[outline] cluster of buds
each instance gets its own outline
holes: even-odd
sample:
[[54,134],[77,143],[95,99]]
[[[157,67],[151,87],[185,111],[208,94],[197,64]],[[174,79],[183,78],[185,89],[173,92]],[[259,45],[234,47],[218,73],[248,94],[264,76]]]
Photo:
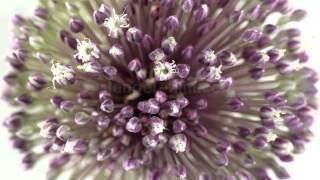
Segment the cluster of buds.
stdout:
[[[278,161],[289,162],[293,160],[293,155],[302,151],[311,134],[310,130],[317,105],[315,101],[317,74],[305,65],[309,58],[300,41],[300,31],[291,25],[305,17],[305,11],[292,9],[286,0],[110,0],[41,0],[32,17],[27,18],[17,15],[13,17],[14,33],[12,51],[6,57],[13,69],[4,77],[7,84],[3,97],[19,110],[8,117],[4,122],[12,137],[13,146],[24,154],[22,162],[26,168],[30,168],[37,162],[46,157],[52,158],[49,164],[48,179],[56,179],[65,172],[70,172],[70,179],[83,179],[88,178],[117,180],[140,179],[153,180],[181,178],[191,180],[200,180],[271,179],[270,172],[282,179],[288,178],[289,174]],[[271,24],[267,19],[274,14],[280,14],[279,18]]]

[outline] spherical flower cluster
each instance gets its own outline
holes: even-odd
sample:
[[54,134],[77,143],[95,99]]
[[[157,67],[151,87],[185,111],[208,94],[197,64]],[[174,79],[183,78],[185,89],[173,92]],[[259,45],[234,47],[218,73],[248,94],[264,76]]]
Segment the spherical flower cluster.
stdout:
[[289,162],[293,160],[293,155],[302,152],[311,134],[310,129],[317,106],[315,101],[317,74],[305,65],[309,58],[300,40],[301,32],[295,28],[296,22],[302,20],[307,12],[291,8],[287,0],[41,0],[32,17],[27,18],[17,15],[13,17],[14,31],[12,51],[6,57],[13,69],[4,77],[7,84],[3,97],[18,110],[5,120],[4,124],[11,134],[12,145],[24,155],[22,162],[27,169],[47,157],[51,158],[49,165],[48,179],[55,179],[68,172],[71,180],[88,178],[118,180],[143,179],[150,180],[170,179],[207,180],[226,180],[247,179],[268,180],[275,174],[280,180],[290,177],[280,161]]

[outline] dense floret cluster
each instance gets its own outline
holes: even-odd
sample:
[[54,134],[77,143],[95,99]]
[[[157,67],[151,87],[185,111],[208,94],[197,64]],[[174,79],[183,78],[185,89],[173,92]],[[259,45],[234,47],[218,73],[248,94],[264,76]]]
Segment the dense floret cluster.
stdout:
[[25,155],[22,161],[26,168],[30,168],[37,162],[46,157],[52,158],[49,164],[48,179],[55,179],[67,172],[71,173],[69,179],[82,179],[92,176],[96,179],[121,180],[139,179],[144,180],[167,180],[179,178],[190,180],[269,180],[274,173],[280,179],[289,178],[288,174],[280,161],[289,162],[293,160],[293,155],[302,151],[311,134],[310,129],[316,107],[315,101],[317,74],[305,65],[309,58],[300,41],[300,31],[294,27],[294,23],[303,19],[307,12],[292,9],[286,0],[40,0],[40,5],[34,12],[34,16],[27,18],[17,15],[13,17],[14,33],[12,50],[6,58],[13,68],[5,78],[7,85],[4,98],[19,109],[5,120],[4,124],[11,133],[13,145]]

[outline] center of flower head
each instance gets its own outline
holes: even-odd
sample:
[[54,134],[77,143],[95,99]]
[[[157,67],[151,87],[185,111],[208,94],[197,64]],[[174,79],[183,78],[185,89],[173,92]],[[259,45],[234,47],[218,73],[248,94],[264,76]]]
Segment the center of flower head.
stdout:
[[113,38],[118,38],[119,36],[119,35],[123,34],[123,29],[126,28],[130,27],[129,20],[127,16],[127,14],[117,14],[115,10],[116,9],[112,9],[111,15],[109,18],[105,19],[104,26],[108,29],[109,33],[109,36]]
[[177,71],[175,61],[170,62],[172,63],[167,62],[163,62],[159,61],[155,63],[154,71],[156,79],[160,81],[165,81],[169,80],[174,77],[174,75]]
[[85,50],[87,55],[90,55],[94,50],[94,48],[90,47],[89,47]]
[[90,39],[86,39],[81,41],[79,40],[77,40],[77,49],[78,51],[76,55],[75,53],[75,57],[79,58],[83,63],[88,62],[94,60],[91,58],[99,58],[99,50],[96,45],[89,40]]

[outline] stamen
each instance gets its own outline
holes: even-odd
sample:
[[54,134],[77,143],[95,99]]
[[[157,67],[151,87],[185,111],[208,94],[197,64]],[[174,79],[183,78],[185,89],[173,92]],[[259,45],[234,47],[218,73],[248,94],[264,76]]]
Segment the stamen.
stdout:
[[105,20],[104,25],[107,29],[108,29],[109,33],[108,35],[113,38],[118,38],[120,34],[121,35],[123,34],[123,30],[124,28],[128,28],[130,27],[129,20],[127,16],[129,15],[125,14],[117,14],[115,10],[116,9],[112,9],[111,16]]

